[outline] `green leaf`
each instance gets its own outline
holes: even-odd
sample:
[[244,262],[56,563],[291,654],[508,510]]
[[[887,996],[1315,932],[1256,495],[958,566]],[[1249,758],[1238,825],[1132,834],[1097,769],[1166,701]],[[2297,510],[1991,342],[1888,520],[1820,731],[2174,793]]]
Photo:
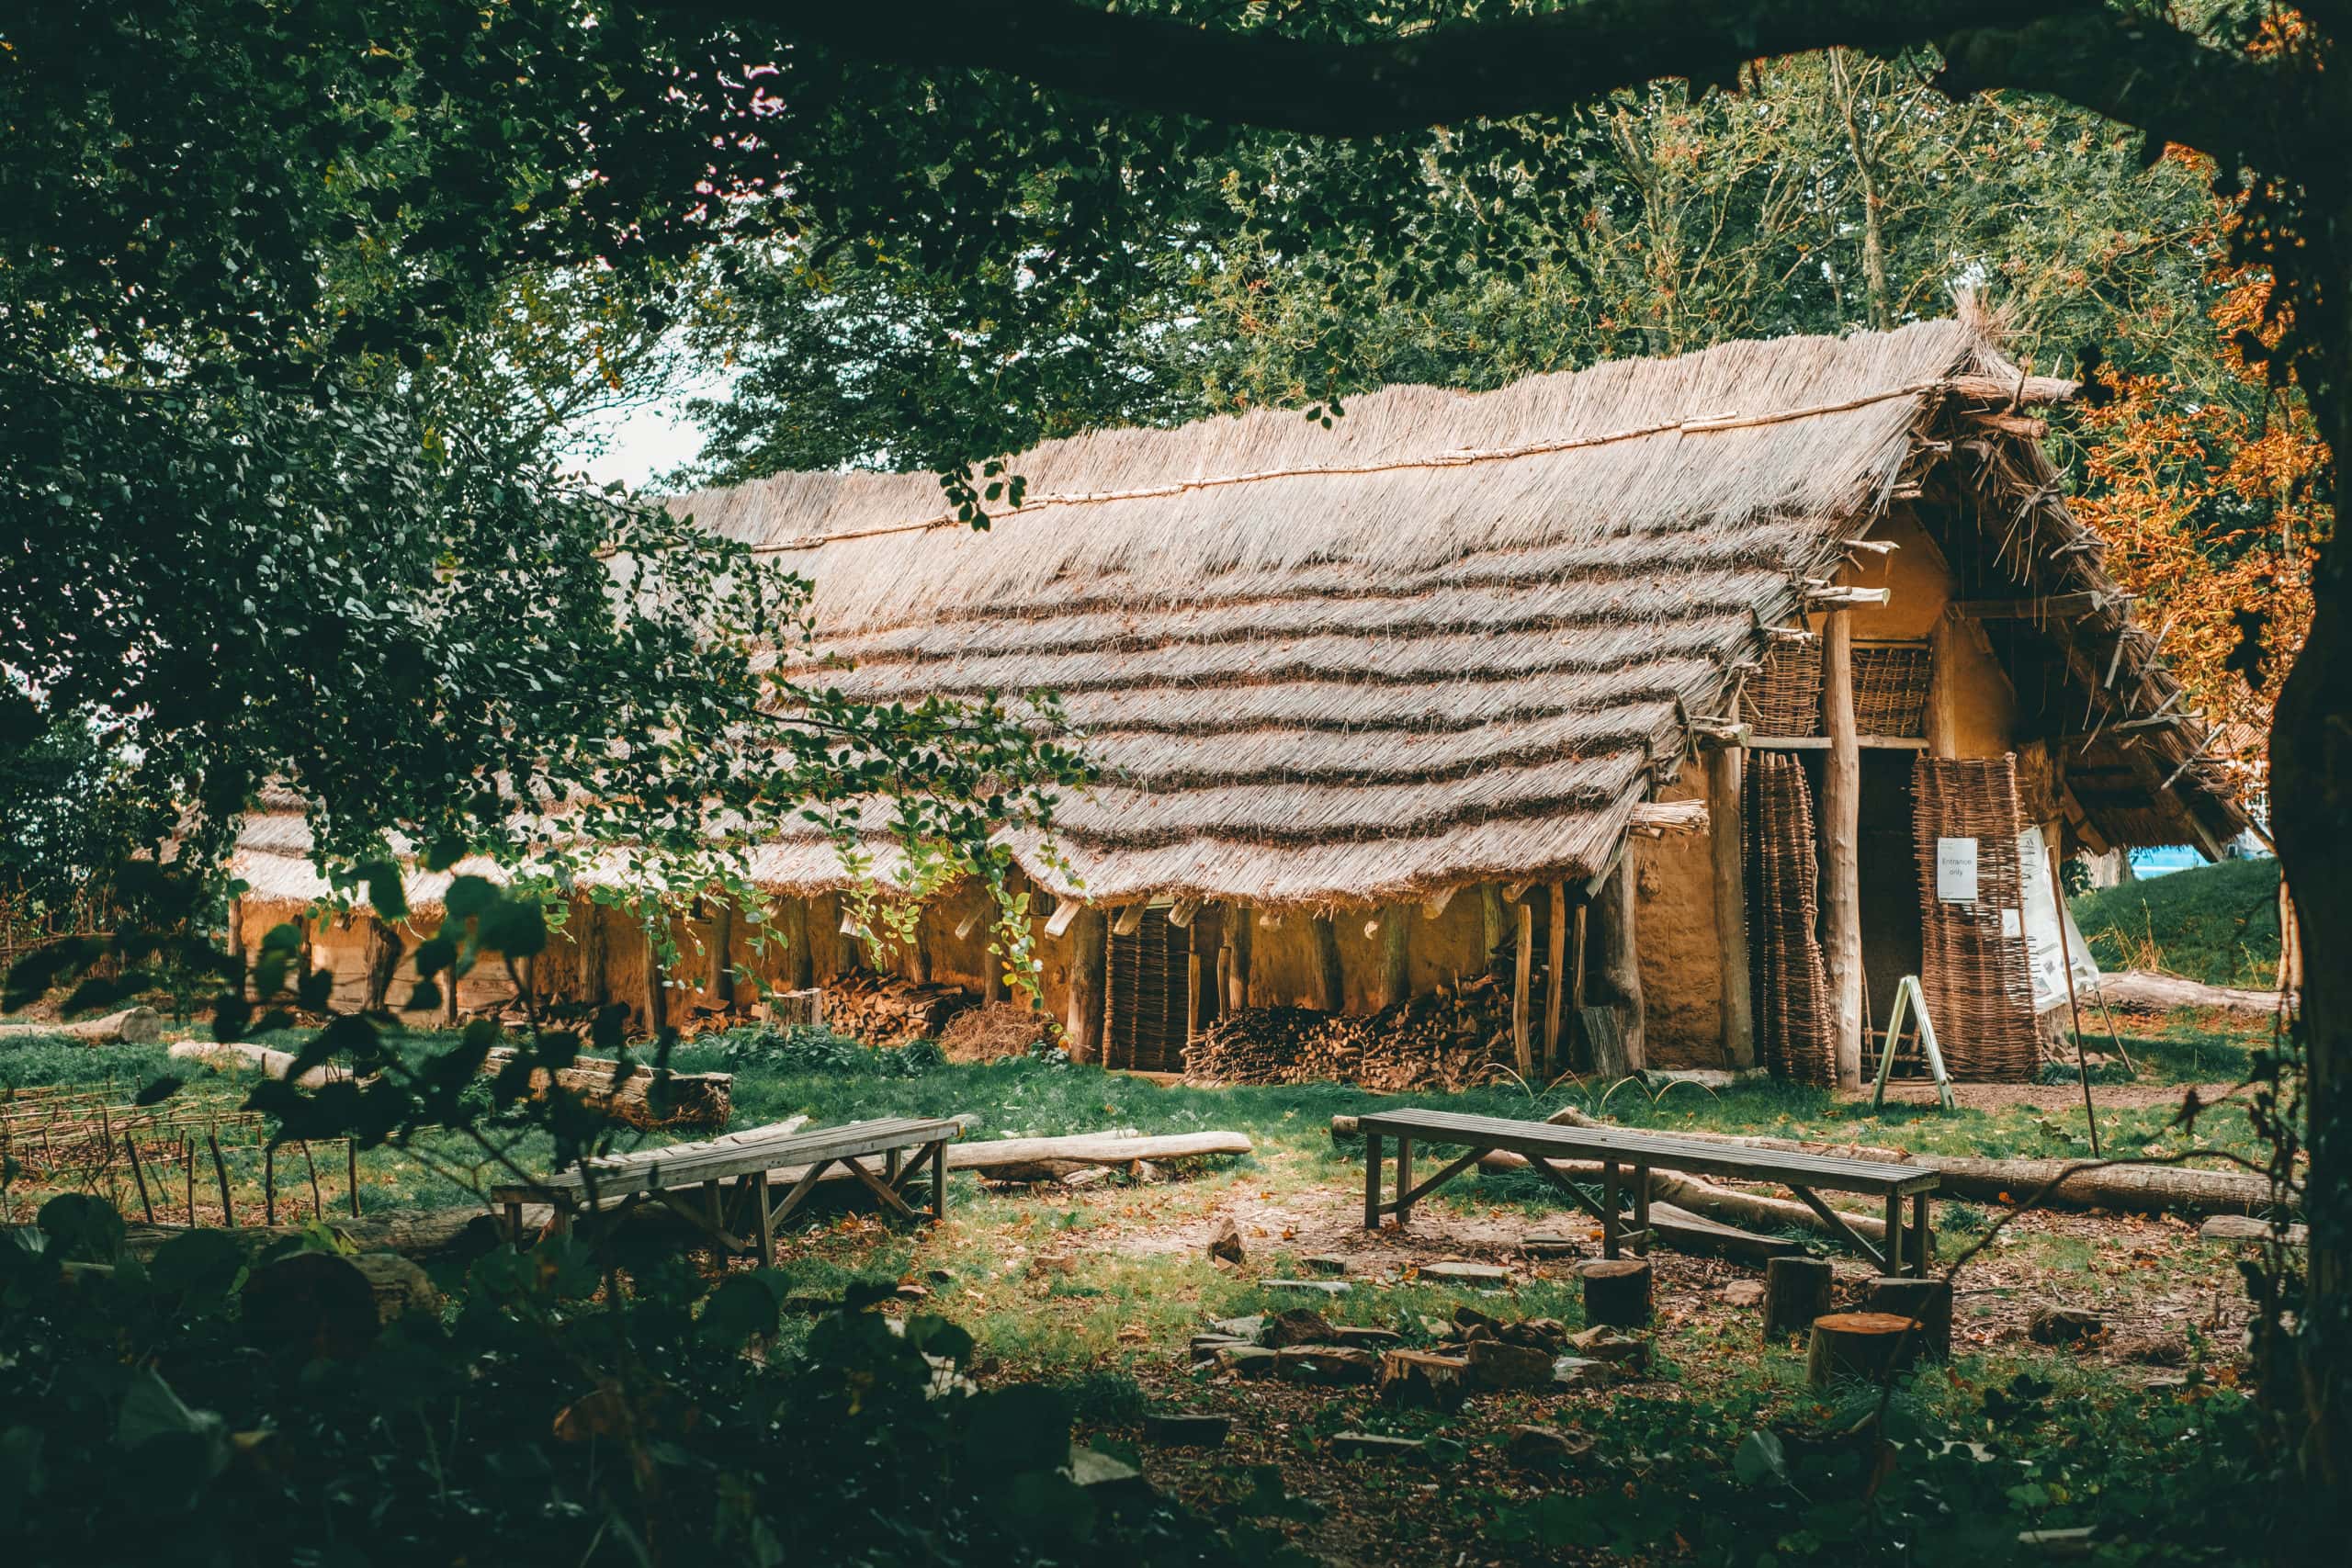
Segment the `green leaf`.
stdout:
[[50,1238],[49,1254],[61,1261],[78,1261],[110,1265],[119,1258],[126,1228],[119,1213],[106,1201],[88,1194],[66,1193],[51,1198],[42,1205],[36,1219],[40,1229]]
[[1734,1463],[1735,1474],[1744,1483],[1754,1487],[1769,1478],[1787,1484],[1789,1478],[1784,1448],[1776,1435],[1767,1430],[1758,1429],[1750,1432],[1736,1450]]

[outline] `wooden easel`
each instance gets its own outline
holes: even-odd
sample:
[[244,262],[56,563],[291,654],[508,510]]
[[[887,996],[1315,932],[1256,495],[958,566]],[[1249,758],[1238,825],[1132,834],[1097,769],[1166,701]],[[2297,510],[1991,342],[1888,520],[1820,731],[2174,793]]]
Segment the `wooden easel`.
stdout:
[[1944,1111],[1956,1110],[1956,1102],[1917,976],[1905,975],[1900,982],[1884,1038],[1885,1042],[1876,1077],[1872,1105],[1874,1115],[1882,1109],[1906,1012],[1916,1013],[1917,1033]]

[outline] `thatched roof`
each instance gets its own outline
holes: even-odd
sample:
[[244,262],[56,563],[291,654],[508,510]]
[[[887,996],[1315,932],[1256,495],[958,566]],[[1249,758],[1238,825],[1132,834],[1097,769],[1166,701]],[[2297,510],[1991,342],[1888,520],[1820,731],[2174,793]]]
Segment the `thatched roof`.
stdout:
[[[1013,460],[1030,498],[982,534],[953,522],[930,475],[796,473],[682,499],[675,508],[810,577],[830,671],[795,649],[782,668],[792,678],[873,700],[1053,689],[1104,773],[1099,787],[1062,803],[1054,851],[1016,834],[1016,858],[1047,889],[1100,903],[1166,896],[1318,905],[1390,902],[1470,882],[1592,874],[1607,863],[1638,806],[1678,772],[1696,720],[1727,715],[1733,669],[1756,657],[1765,627],[1789,623],[1918,465],[1922,438],[1950,412],[1955,377],[2018,377],[1973,327],[1946,320],[1880,334],[1735,343],[1679,359],[1618,362],[1475,394],[1405,386],[1352,400],[1332,428],[1272,410],[1164,430],[1114,430],[1047,444]],[[814,833],[760,848],[753,874],[777,891],[817,892],[844,880],[831,845]],[[2005,458],[2030,475],[2039,452]]]

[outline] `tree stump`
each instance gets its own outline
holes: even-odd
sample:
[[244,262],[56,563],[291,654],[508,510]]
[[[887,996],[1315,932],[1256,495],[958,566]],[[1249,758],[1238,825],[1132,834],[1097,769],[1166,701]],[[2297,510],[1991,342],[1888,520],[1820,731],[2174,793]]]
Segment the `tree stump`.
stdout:
[[1828,1260],[1800,1257],[1775,1258],[1767,1261],[1763,1304],[1763,1337],[1770,1343],[1809,1329],[1815,1320],[1829,1312],[1833,1272]]
[[1843,1378],[1878,1383],[1917,1357],[1922,1338],[1916,1319],[1876,1311],[1826,1314],[1815,1319],[1812,1325],[1807,1373],[1809,1387],[1824,1389]]
[[1620,1259],[1591,1262],[1582,1268],[1584,1309],[1587,1324],[1617,1326],[1640,1326],[1649,1323],[1651,1313],[1651,1267],[1646,1259]]
[[1948,1360],[1951,1356],[1952,1301],[1951,1285],[1947,1280],[1886,1276],[1873,1280],[1866,1301],[1867,1310],[1916,1319],[1921,1325],[1920,1349],[1923,1354],[1938,1360]]

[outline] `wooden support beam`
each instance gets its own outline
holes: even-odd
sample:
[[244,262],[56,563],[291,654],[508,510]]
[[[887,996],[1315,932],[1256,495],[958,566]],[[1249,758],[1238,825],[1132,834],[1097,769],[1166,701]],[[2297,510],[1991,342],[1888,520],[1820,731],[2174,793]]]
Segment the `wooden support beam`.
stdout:
[[668,999],[666,980],[655,935],[655,929],[650,921],[664,918],[658,908],[643,929],[644,965],[644,1006],[649,1030],[657,1034],[668,1026]]
[[1599,995],[1595,1005],[1607,1005],[1618,1012],[1624,1066],[1627,1071],[1641,1071],[1645,1065],[1645,1001],[1639,966],[1635,879],[1637,874],[1631,854],[1621,855],[1592,905]]
[[2069,401],[2080,393],[2080,383],[2058,378],[2019,375],[2008,377],[1966,374],[1947,378],[1944,389],[1952,397],[2018,407],[2040,405]]
[[732,957],[735,909],[731,901],[722,896],[717,903],[711,919],[709,964],[706,991],[709,1005],[731,1012],[735,1000],[735,978]]
[[233,994],[243,999],[249,992],[247,950],[243,930],[243,905],[242,897],[233,897],[229,901],[227,918],[227,950],[234,964]]
[[806,990],[815,985],[814,956],[810,941],[810,913],[808,900],[795,897],[784,899],[778,912],[781,939],[785,948],[780,970],[787,990]]
[[1545,1021],[1544,1034],[1543,1071],[1547,1079],[1562,1068],[1561,1026],[1567,980],[1566,946],[1569,919],[1569,902],[1566,882],[1555,881],[1550,887],[1551,896],[1547,930],[1548,953]]
[[1132,936],[1140,929],[1147,905],[1137,902],[1121,908],[1111,928],[1113,936]]
[[827,923],[831,927],[833,975],[837,976],[855,973],[861,966],[861,956],[857,942],[860,932],[852,914],[846,895],[837,894],[831,897],[830,919]]
[[920,985],[931,985],[933,976],[933,953],[931,942],[930,922],[927,911],[919,908],[915,911],[909,942],[913,980]]
[[608,957],[608,939],[603,906],[592,898],[582,899],[576,913],[579,999],[600,1009],[609,1002]]
[[1236,904],[1228,908],[1228,917],[1225,922],[1225,935],[1232,955],[1227,979],[1227,1007],[1229,1011],[1240,1011],[1249,1007],[1252,931],[1256,923],[1247,904]]
[[1744,753],[1733,747],[1710,753],[1706,759],[1711,856],[1720,999],[1719,1039],[1726,1067],[1746,1069],[1755,1065],[1752,1005],[1748,968],[1749,946],[1746,928],[1743,790]]
[[1957,682],[1958,627],[1952,616],[1939,616],[1931,628],[1929,642],[1930,678],[1925,718],[1927,749],[1933,757],[1950,759],[1957,757],[1959,701]]
[[1343,976],[1336,927],[1331,916],[1318,914],[1312,919],[1312,937],[1316,957],[1317,1007],[1323,1010],[1336,1013],[1344,1010]]
[[1860,1089],[1861,1074],[1863,1009],[1858,847],[1860,769],[1854,705],[1850,619],[1847,612],[1836,611],[1826,619],[1824,666],[1824,712],[1830,745],[1824,773],[1821,832],[1823,840],[1825,954],[1831,993],[1833,1042],[1838,1088],[1849,1091]]
[[1063,926],[1070,940],[1069,998],[1066,1025],[1072,1060],[1099,1064],[1103,1058],[1107,987],[1107,921],[1102,912],[1068,900],[1062,907],[1070,912]]
[[[1749,749],[1760,750],[1828,750],[1833,749],[1833,740],[1827,736],[1800,737],[1758,736],[1749,742]],[[1855,739],[1859,750],[1920,750],[1930,749],[1930,741],[1923,737],[1905,737],[1872,735],[1858,735]]]
[[1057,897],[1055,908],[1046,924],[1045,934],[1050,938],[1058,938],[1069,931],[1085,907],[1074,899]]
[[1531,1036],[1531,998],[1532,943],[1532,908],[1524,901],[1514,900],[1516,931],[1512,1025],[1515,1065],[1521,1079],[1532,1079],[1534,1071]]
[[1186,1040],[1188,1043],[1198,1037],[1201,1028],[1201,997],[1202,956],[1195,949],[1187,954],[1187,1002]]
[[1506,932],[1505,905],[1498,886],[1489,882],[1480,886],[1482,918],[1483,954],[1489,958],[1502,944]]
[[1947,610],[1951,615],[1977,621],[2016,619],[2041,622],[2081,617],[2128,601],[2132,595],[2086,590],[2033,597],[1951,602]]
[[1450,886],[1422,901],[1422,911],[1425,919],[1434,920],[1440,919],[1457,889]]
[[1385,910],[1380,924],[1380,954],[1377,1006],[1384,1008],[1402,1003],[1409,995],[1409,934],[1412,925],[1411,906],[1398,904]]
[[1891,592],[1890,589],[1842,586],[1808,588],[1804,598],[1811,605],[1842,607],[1861,604],[1883,604],[1889,602]]
[[1168,917],[1170,924],[1181,929],[1189,928],[1196,917],[1203,901],[1196,897],[1185,897],[1174,900],[1170,907]]

